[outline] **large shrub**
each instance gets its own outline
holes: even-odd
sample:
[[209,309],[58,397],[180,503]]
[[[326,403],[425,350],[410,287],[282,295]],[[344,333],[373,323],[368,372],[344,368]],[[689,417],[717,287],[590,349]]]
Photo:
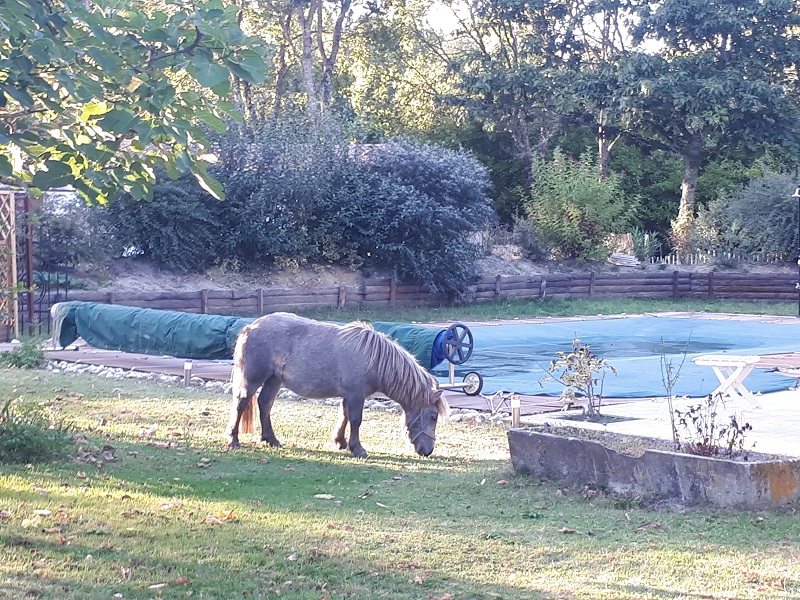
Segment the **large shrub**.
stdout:
[[598,178],[599,168],[596,158],[585,155],[575,161],[556,149],[553,160],[539,167],[532,189],[532,198],[526,206],[527,215],[537,231],[548,244],[555,258],[576,259],[580,261],[604,259],[608,252],[605,244],[609,234],[621,233],[627,230],[638,209],[638,198],[623,195],[619,175],[612,174],[605,178]]
[[174,181],[162,176],[155,186],[153,200],[137,200],[126,194],[120,194],[107,207],[97,207],[99,221],[103,221],[118,246],[128,253],[140,254],[150,259],[156,266],[182,272],[198,272],[213,264],[221,252],[222,241],[228,233],[224,223],[221,203],[202,189],[191,174]]
[[217,173],[225,186],[226,198],[225,205],[230,231],[226,244],[227,251],[238,258],[243,264],[302,263],[309,261],[340,262],[354,255],[342,238],[341,218],[349,212],[349,202],[363,209],[360,199],[353,196],[353,190],[358,189],[345,133],[334,126],[312,129],[298,125],[282,124],[264,130],[251,137],[228,137],[220,142],[220,167]]
[[720,195],[706,207],[700,207],[696,221],[694,245],[703,249],[739,253],[766,253],[792,257],[796,254],[798,245],[797,218],[797,200],[791,197],[798,180],[796,174],[783,171],[761,164],[761,172],[745,184]]
[[393,267],[401,277],[424,282],[431,289],[458,293],[463,291],[468,281],[474,274],[474,264],[480,248],[470,241],[470,233],[488,228],[495,218],[488,195],[490,184],[487,170],[470,153],[448,150],[434,146],[401,140],[382,145],[368,161],[376,179],[372,206],[377,232],[373,262]]
[[297,265],[309,262],[388,268],[404,279],[423,283],[432,290],[462,293],[473,274],[478,247],[469,240],[473,232],[485,229],[495,218],[487,192],[490,186],[487,170],[471,154],[403,140],[374,145],[351,144],[349,134],[334,124],[315,128],[282,122],[250,136],[236,130],[216,141],[219,162],[214,173],[225,187],[225,201],[214,201],[190,180],[159,182],[152,201],[139,202],[120,196],[106,211],[113,236],[122,244],[151,258],[157,265],[182,270],[197,270],[227,258],[244,266]]
[[226,207],[231,225],[228,250],[244,263],[300,264],[313,261],[389,268],[402,278],[424,283],[429,289],[460,293],[473,275],[477,247],[469,241],[470,233],[484,228],[495,218],[487,192],[490,184],[487,170],[470,154],[403,140],[376,145],[350,145],[342,132],[334,129],[310,130],[280,128],[262,132],[253,140],[232,140],[219,150],[222,158],[219,174],[226,188]]

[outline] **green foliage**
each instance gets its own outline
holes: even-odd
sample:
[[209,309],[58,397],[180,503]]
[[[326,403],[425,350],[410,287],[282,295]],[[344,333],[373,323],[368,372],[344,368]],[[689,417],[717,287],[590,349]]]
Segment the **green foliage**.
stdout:
[[603,359],[592,353],[589,346],[585,344],[577,338],[572,340],[573,351],[568,353],[561,351],[556,353],[558,358],[552,360],[547,370],[550,376],[565,387],[560,397],[566,408],[585,401],[587,417],[592,418],[598,417],[602,398],[602,391],[603,383],[606,373],[610,372],[616,375],[616,369],[610,365]]
[[645,261],[656,256],[661,249],[661,240],[656,232],[649,231],[645,231],[635,226],[631,231],[632,241],[632,251],[634,256],[641,261]]
[[539,234],[536,228],[530,220],[517,219],[514,224],[513,233],[513,240],[515,244],[519,246],[526,258],[536,261],[543,261],[549,259],[549,249],[546,243]]
[[31,463],[49,459],[64,451],[71,441],[72,435],[71,429],[62,423],[52,423],[42,409],[12,406],[16,400],[12,399],[5,402],[0,409],[0,463]]
[[635,223],[644,230],[657,232],[662,239],[668,239],[670,231],[670,222],[675,216],[679,201],[680,188],[683,172],[682,162],[678,156],[663,150],[653,150],[627,143],[618,143],[613,150],[611,165],[613,170],[621,175],[620,187],[626,197],[631,196],[640,198],[642,209],[636,214]]
[[753,178],[744,185],[718,197],[706,207],[700,207],[696,221],[694,245],[699,248],[734,253],[764,253],[788,257],[795,255],[798,247],[797,226],[797,199],[791,198],[797,183],[797,174],[775,170],[764,164],[761,168],[762,174]]
[[138,200],[127,194],[120,194],[107,206],[93,208],[97,221],[101,222],[117,248],[124,248],[147,257],[157,266],[182,272],[201,271],[212,264],[221,253],[222,241],[225,231],[222,220],[222,204],[204,191],[192,176],[183,176],[177,181],[161,180],[154,187],[152,200]]
[[102,211],[117,244],[140,251],[160,266],[182,270],[198,270],[215,263],[234,261],[243,267],[279,264],[329,263],[390,269],[404,279],[422,282],[429,288],[456,294],[463,291],[472,275],[479,248],[468,240],[470,233],[483,230],[493,221],[487,170],[469,154],[407,141],[394,141],[379,145],[350,145],[347,133],[335,126],[311,128],[284,123],[262,131],[252,140],[239,131],[218,141],[220,162],[215,174],[226,188],[226,201],[219,204],[188,178],[157,184],[152,202],[138,202],[124,195]]
[[35,246],[35,258],[40,268],[45,269],[61,266],[72,266],[82,263],[101,262],[114,255],[115,245],[109,243],[111,239],[104,223],[95,217],[95,210],[81,201],[79,197],[73,193],[60,191],[42,194],[41,205],[29,219],[33,226],[33,234]]
[[0,176],[22,181],[39,190],[71,184],[89,201],[105,202],[117,188],[140,198],[151,194],[155,167],[165,167],[173,176],[190,170],[205,188],[219,195],[221,189],[207,174],[205,161],[196,157],[205,145],[205,135],[198,123],[217,130],[225,130],[224,116],[234,114],[233,108],[198,91],[205,88],[220,98],[229,94],[231,74],[252,84],[262,80],[266,71],[262,40],[244,35],[237,23],[238,7],[214,0],[192,3],[184,8],[179,4],[147,13],[135,4],[106,0],[87,3],[80,0],[18,0],[4,3],[0,19],[5,41],[0,47]]
[[536,174],[536,179],[532,187],[532,199],[526,208],[528,216],[541,236],[547,241],[553,254],[558,258],[577,259],[581,261],[606,258],[608,251],[605,244],[608,234],[624,232],[638,210],[638,199],[623,196],[619,175],[613,174],[603,179],[598,178],[599,168],[596,160],[585,155],[578,161],[565,156],[561,151],[556,151],[552,161],[541,166]]
[[469,234],[486,228],[492,223],[494,215],[488,195],[489,181],[487,170],[468,153],[448,150],[429,145],[399,140],[384,145],[369,161],[377,179],[372,198],[374,227],[378,236],[375,240],[375,264],[392,267],[401,278],[420,281],[433,291],[463,292],[466,284],[474,275],[474,262],[479,252],[478,246],[468,240]]
[[8,351],[4,351],[0,353],[0,365],[8,367],[31,369],[38,367],[44,363],[46,359],[45,353],[38,342],[34,340],[30,340]]

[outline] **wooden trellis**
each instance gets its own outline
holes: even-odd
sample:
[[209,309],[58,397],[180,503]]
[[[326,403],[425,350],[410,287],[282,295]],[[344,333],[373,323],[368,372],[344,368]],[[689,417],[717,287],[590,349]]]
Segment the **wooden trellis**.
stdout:
[[14,338],[19,338],[19,319],[17,295],[16,291],[18,283],[15,220],[16,207],[14,190],[0,190],[0,318],[6,327],[6,338],[10,329]]

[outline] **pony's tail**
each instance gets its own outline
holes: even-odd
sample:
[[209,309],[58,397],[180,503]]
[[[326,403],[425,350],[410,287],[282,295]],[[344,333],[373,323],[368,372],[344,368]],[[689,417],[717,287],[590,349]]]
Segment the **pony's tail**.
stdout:
[[248,398],[248,404],[241,416],[239,426],[239,433],[251,433],[255,431],[254,424],[256,420],[257,412],[257,403],[252,394],[248,394],[248,385],[244,373],[240,339],[237,343],[234,352],[233,368],[231,378],[231,392],[233,397],[233,401],[236,405],[244,398]]
[[257,402],[252,398],[250,398],[249,404],[242,414],[240,422],[239,431],[244,434],[255,432],[254,424],[257,414]]

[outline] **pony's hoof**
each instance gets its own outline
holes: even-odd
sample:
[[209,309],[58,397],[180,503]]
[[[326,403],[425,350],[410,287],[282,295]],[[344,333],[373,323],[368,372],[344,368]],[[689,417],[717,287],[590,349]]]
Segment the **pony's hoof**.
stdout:
[[362,448],[358,448],[356,449],[352,449],[351,452],[355,458],[366,458],[368,457],[368,453]]
[[231,448],[238,448],[242,447],[242,444],[237,440],[229,442],[228,446]]
[[333,439],[333,443],[341,450],[343,450],[347,449],[347,445],[346,441],[343,440]]
[[262,439],[261,441],[271,447],[282,447],[282,445],[277,439],[273,438],[274,439]]

